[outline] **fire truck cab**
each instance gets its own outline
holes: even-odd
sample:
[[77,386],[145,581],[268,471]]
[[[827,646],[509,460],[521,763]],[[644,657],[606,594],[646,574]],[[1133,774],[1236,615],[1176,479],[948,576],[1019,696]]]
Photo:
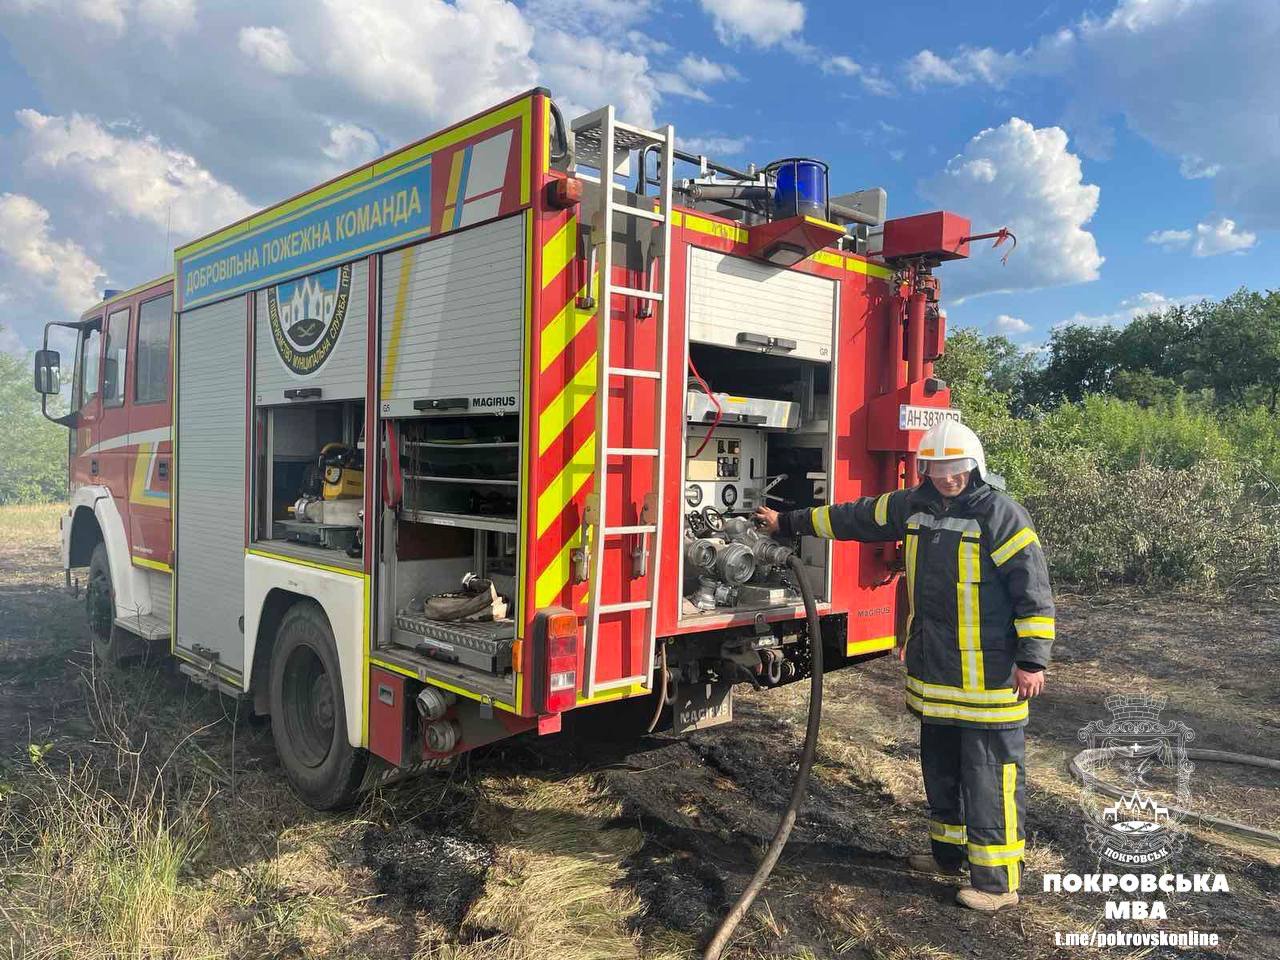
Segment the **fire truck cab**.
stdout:
[[[160,640],[191,677],[269,713],[282,765],[297,793],[317,807],[342,806],[363,787],[523,731],[557,732],[566,711],[597,710],[602,723],[622,722],[604,706],[626,700],[679,731],[729,720],[734,683],[773,687],[806,677],[807,624],[789,557],[797,553],[820,609],[828,670],[889,651],[899,610],[898,547],[809,538],[786,544],[761,536],[749,518],[759,503],[790,510],[884,492],[913,481],[912,440],[938,417],[957,416],[932,368],[945,340],[935,267],[967,254],[968,221],[946,212],[886,221],[883,190],[831,198],[824,163],[798,157],[740,171],[676,149],[673,129],[647,130],[617,120],[611,106],[566,122],[544,89],[536,89],[175,250],[173,275],[106,298],[75,322],[69,506],[61,526],[66,570],[87,568],[86,600],[98,655],[121,660]],[[59,358],[46,343],[37,358],[37,388],[55,391]]]

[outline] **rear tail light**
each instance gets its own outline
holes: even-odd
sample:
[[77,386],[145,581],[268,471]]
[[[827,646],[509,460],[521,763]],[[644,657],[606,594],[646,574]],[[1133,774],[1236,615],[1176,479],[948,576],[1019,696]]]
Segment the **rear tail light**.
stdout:
[[569,612],[556,612],[545,615],[545,631],[543,701],[542,708],[545,713],[557,713],[576,706],[578,683],[578,621],[576,615]]

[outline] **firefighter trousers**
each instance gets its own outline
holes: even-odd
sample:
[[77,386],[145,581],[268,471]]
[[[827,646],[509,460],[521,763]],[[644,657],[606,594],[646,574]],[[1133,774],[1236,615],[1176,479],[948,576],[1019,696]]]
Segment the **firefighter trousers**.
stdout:
[[921,759],[930,817],[931,850],[936,860],[944,866],[958,866],[967,859],[974,889],[1000,893],[1018,890],[1025,844],[1025,728],[990,730],[924,722],[921,728]]

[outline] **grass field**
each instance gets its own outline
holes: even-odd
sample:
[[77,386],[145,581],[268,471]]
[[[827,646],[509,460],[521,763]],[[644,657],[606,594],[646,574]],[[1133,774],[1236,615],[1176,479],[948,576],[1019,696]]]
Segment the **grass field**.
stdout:
[[[161,657],[133,669],[102,672],[90,659],[82,603],[62,591],[55,507],[4,507],[0,520],[0,953],[40,958],[397,957],[502,960],[689,957],[747,877],[786,800],[805,711],[805,685],[737,697],[735,724],[680,740],[659,736],[632,743],[530,736],[477,752],[448,771],[377,791],[349,814],[320,815],[298,803],[283,784],[266,722],[250,717],[248,708],[193,686]],[[1154,597],[1108,596],[1062,599],[1058,658],[1030,728],[1027,886],[1023,905],[989,920],[954,907],[952,887],[904,872],[901,858],[922,846],[925,818],[914,723],[901,707],[898,667],[888,659],[828,677],[823,735],[811,795],[786,856],[733,947],[733,957],[910,959],[1058,957],[1054,932],[1121,928],[1217,931],[1228,945],[1221,953],[1071,950],[1072,956],[1279,956],[1280,854],[1202,831],[1191,834],[1180,870],[1226,872],[1232,895],[1175,897],[1167,924],[1103,922],[1103,896],[1040,894],[1043,872],[1097,869],[1085,845],[1076,787],[1064,773],[1081,725],[1107,716],[1102,698],[1116,691],[1153,690],[1169,696],[1171,713],[1197,730],[1197,745],[1275,755],[1280,722],[1273,666],[1280,658],[1275,608],[1203,605]],[[1279,777],[1259,772],[1208,768],[1196,771],[1196,802],[1263,826],[1280,827]]]

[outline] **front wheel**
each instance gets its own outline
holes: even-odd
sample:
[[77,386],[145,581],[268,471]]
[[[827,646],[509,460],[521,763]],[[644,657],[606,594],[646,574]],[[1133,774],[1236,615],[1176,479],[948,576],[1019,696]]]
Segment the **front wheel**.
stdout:
[[115,593],[110,571],[105,544],[99,542],[93,549],[90,562],[87,588],[85,593],[86,611],[92,636],[93,651],[97,660],[105,666],[118,665],[137,659],[144,651],[140,640],[115,625]]
[[327,810],[350,806],[356,798],[368,761],[367,751],[349,745],[339,662],[331,628],[319,605],[306,600],[291,607],[281,622],[272,656],[269,684],[269,697],[273,737],[280,761],[296,794],[311,807]]

